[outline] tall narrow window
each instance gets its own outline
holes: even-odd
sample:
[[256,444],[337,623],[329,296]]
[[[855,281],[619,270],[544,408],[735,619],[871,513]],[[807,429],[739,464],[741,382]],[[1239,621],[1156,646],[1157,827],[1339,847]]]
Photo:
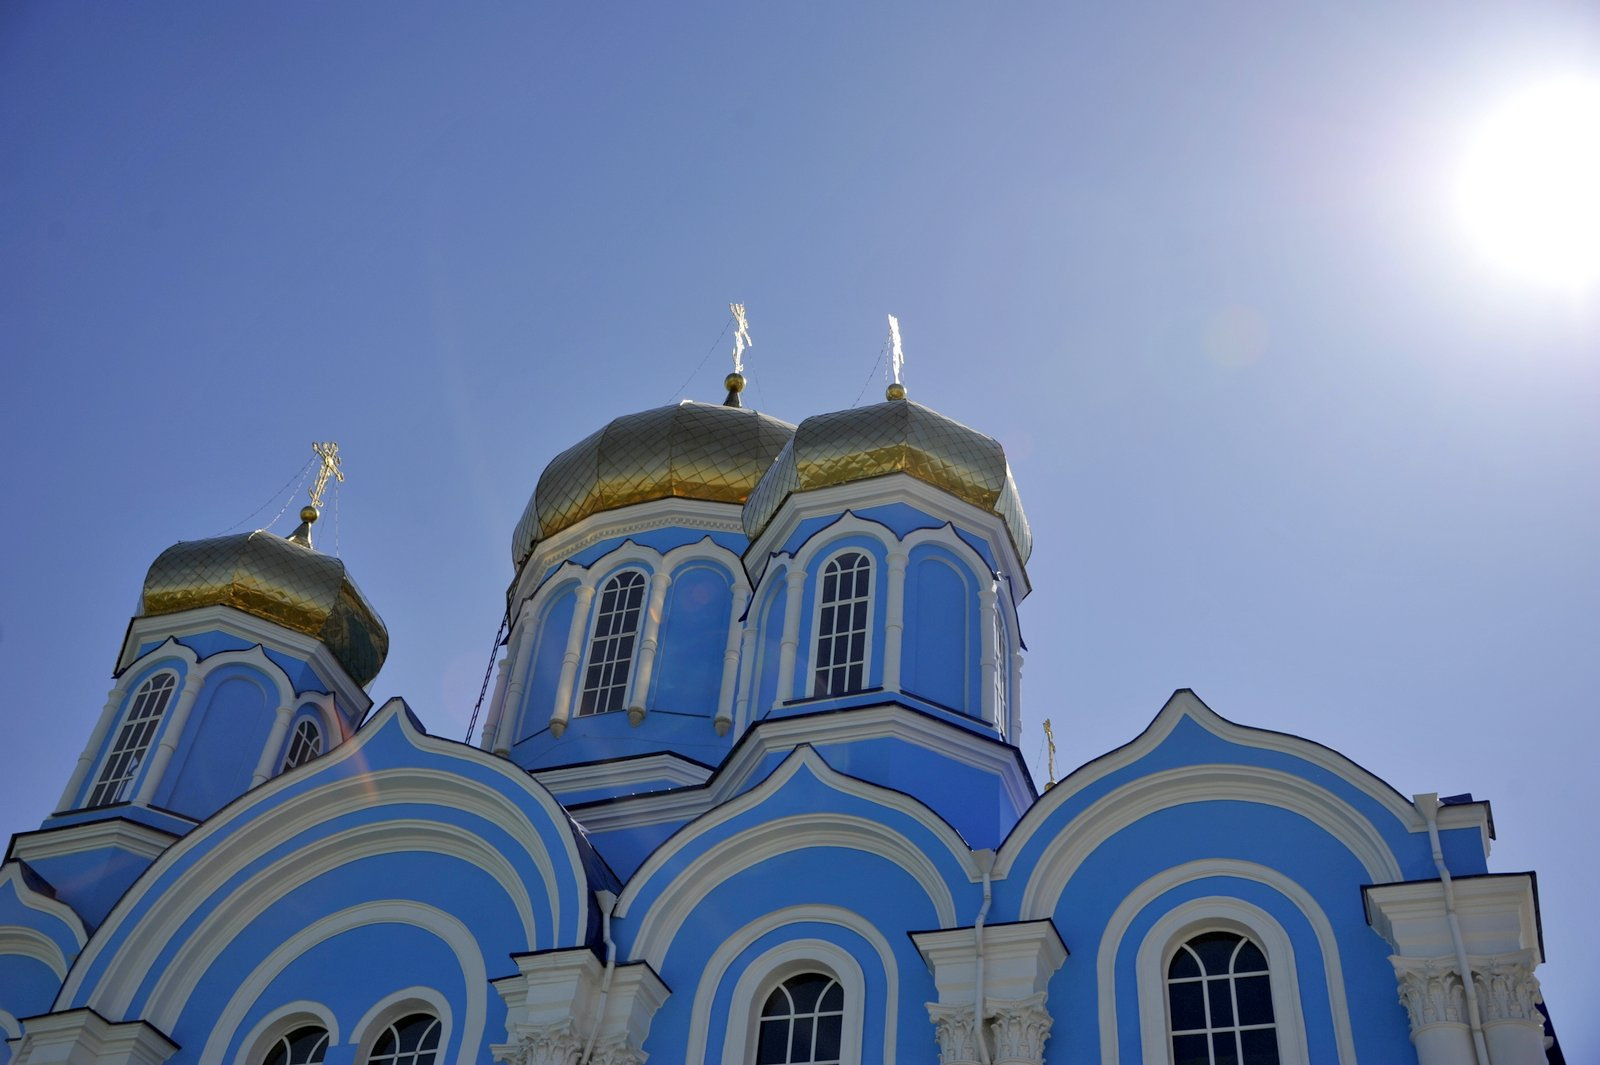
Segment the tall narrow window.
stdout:
[[1278,1065],[1279,1056],[1267,961],[1262,951],[1253,941],[1233,932],[1215,931],[1196,936],[1179,947],[1168,968],[1167,981],[1170,1025],[1174,1065]]
[[163,672],[144,682],[137,690],[87,803],[87,807],[97,807],[127,800],[132,790],[134,781],[152,743],[161,719],[176,686],[176,678],[173,673]]
[[830,976],[819,973],[805,973],[791,978],[773,990],[762,1007],[755,1065],[839,1065],[844,1008],[842,986]]
[[318,1065],[323,1062],[329,1039],[329,1033],[319,1026],[309,1025],[297,1029],[279,1038],[272,1046],[262,1061],[262,1065]]
[[578,713],[584,715],[620,710],[624,705],[638,632],[646,583],[642,573],[628,570],[615,576],[605,584],[601,594]]
[[428,1014],[413,1014],[389,1025],[379,1037],[367,1059],[367,1065],[434,1065],[438,1059],[441,1025],[438,1019]]
[[813,696],[826,696],[858,691],[864,688],[871,578],[871,561],[864,553],[846,552],[830,560],[824,568],[820,592]]
[[280,771],[287,771],[307,762],[322,752],[322,734],[315,722],[306,718],[297,725]]

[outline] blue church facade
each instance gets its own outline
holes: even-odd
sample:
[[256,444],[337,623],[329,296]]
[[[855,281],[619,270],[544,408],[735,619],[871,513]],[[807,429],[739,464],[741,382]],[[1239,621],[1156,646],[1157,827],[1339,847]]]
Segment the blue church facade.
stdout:
[[1306,739],[1226,721],[1188,690],[1176,692],[1141,734],[1040,793],[1019,753],[1024,652],[1016,607],[1027,594],[1031,534],[1003,452],[992,439],[904,397],[789,424],[740,406],[737,374],[724,405],[686,403],[618,418],[549,463],[515,532],[504,651],[479,746],[430,736],[400,699],[375,708],[365,693],[388,649],[383,623],[338,560],[311,547],[312,510],[288,539],[264,532],[176,544],[152,563],[106,705],[51,818],[12,839],[0,878],[0,1064],[410,1065],[505,1062],[514,1065],[864,1065],[1457,1063],[1531,1065],[1551,1060],[1535,974],[1543,958],[1533,874],[1490,872],[1488,804],[1401,794],[1342,755]]

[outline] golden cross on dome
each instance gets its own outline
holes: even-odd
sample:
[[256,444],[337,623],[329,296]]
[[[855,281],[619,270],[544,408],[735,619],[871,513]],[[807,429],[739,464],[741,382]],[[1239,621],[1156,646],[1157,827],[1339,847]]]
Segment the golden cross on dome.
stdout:
[[1051,721],[1047,717],[1043,725],[1048,747],[1048,755],[1047,770],[1048,776],[1047,789],[1056,783],[1055,774],[1055,760],[1056,748]]
[[313,442],[313,450],[319,456],[321,465],[316,479],[310,493],[310,500],[313,507],[321,508],[324,493],[330,476],[342,484],[345,478],[341,470],[337,443],[332,441],[324,443]]
[[898,319],[894,314],[887,315],[889,330],[890,364],[892,372],[892,380],[886,391],[886,398],[893,400],[905,399],[906,392],[902,379],[904,359]]
[[741,303],[730,303],[729,308],[735,320],[735,330],[733,354],[733,373],[742,374],[742,359],[744,351],[752,345],[745,305]]

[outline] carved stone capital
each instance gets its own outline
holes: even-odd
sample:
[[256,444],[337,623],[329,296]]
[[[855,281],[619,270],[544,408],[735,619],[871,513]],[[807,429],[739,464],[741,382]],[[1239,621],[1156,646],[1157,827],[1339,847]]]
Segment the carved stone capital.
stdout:
[[523,1028],[515,1042],[492,1046],[494,1061],[512,1065],[577,1065],[583,1050],[583,1041],[570,1018],[559,1022]]
[[1483,1022],[1519,1022],[1543,1025],[1542,1017],[1534,1007],[1541,998],[1539,981],[1533,972],[1536,960],[1531,950],[1511,954],[1471,958]]
[[977,1043],[978,1033],[975,1021],[975,1006],[946,1005],[937,1003],[928,1003],[927,1007],[940,1049],[940,1065],[977,1065],[980,1059]]
[[1054,1021],[1045,1006],[1045,995],[1041,993],[1028,998],[997,1003],[991,1001],[988,1026],[994,1050],[993,1060],[996,1065],[1042,1065],[1045,1044]]
[[1442,1024],[1465,1024],[1467,1019],[1464,987],[1454,958],[1413,959],[1391,956],[1397,974],[1399,999],[1408,1011],[1413,1039],[1421,1031],[1431,1026]]

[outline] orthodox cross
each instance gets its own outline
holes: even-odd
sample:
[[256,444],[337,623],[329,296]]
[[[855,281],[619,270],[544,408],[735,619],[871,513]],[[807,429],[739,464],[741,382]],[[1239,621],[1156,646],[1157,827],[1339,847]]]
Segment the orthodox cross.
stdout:
[[1055,774],[1055,762],[1056,746],[1050,719],[1044,719],[1044,730],[1047,742],[1047,773],[1048,777],[1047,788],[1052,787],[1056,783]]
[[735,331],[733,353],[733,373],[742,373],[743,365],[742,359],[744,351],[752,345],[745,307],[743,303],[730,303],[729,308],[735,320]]
[[327,483],[330,477],[341,483],[345,480],[340,467],[340,462],[337,443],[332,441],[324,443],[314,442],[313,449],[320,459],[320,468],[310,494],[311,505],[320,509]]

